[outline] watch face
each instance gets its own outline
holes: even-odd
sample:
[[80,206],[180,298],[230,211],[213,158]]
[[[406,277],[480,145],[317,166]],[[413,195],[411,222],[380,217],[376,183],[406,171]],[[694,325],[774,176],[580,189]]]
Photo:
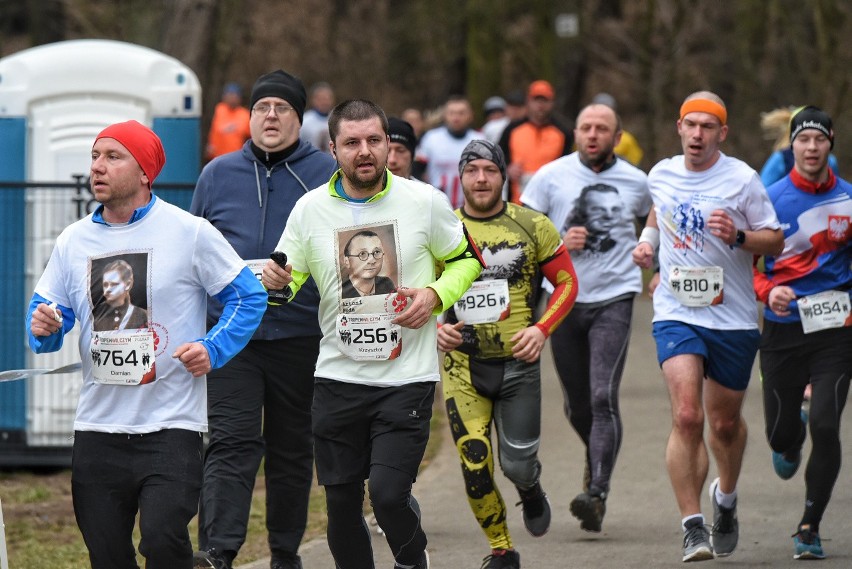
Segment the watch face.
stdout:
[[736,243],[740,245],[744,244],[746,239],[746,235],[744,231],[740,230],[738,230],[736,236]]

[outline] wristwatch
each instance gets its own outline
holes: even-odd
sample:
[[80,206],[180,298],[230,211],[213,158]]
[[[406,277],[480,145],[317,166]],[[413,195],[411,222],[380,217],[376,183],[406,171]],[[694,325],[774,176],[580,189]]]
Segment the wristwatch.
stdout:
[[745,232],[741,230],[737,230],[735,241],[735,246],[739,247],[743,246],[746,240],[746,234]]

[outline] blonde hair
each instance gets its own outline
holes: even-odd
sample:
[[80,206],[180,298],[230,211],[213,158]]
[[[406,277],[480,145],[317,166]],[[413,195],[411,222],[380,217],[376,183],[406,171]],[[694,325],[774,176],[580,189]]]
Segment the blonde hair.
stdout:
[[783,150],[790,145],[790,121],[796,107],[781,107],[768,112],[761,113],[760,125],[765,139],[775,141],[773,145],[773,151]]

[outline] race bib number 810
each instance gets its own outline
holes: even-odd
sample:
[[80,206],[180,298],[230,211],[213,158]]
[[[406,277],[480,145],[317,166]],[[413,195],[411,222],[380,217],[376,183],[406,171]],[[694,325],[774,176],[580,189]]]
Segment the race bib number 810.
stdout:
[[669,283],[673,296],[683,305],[689,307],[704,307],[723,303],[723,269],[717,266],[695,267],[673,266],[669,274]]

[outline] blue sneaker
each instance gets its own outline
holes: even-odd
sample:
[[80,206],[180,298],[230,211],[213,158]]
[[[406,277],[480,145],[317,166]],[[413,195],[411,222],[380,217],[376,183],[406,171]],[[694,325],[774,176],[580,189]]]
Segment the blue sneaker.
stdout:
[[822,548],[820,538],[817,532],[811,530],[809,525],[805,524],[798,527],[797,533],[792,536],[794,541],[795,551],[793,558],[798,560],[817,559],[824,559],[826,556]]
[[[802,459],[801,446],[797,448],[784,453],[772,452],[772,459],[773,467],[777,475],[783,480],[787,480],[793,477],[799,468]],[[800,418],[806,430],[808,419],[808,412],[803,408],[800,413]]]

